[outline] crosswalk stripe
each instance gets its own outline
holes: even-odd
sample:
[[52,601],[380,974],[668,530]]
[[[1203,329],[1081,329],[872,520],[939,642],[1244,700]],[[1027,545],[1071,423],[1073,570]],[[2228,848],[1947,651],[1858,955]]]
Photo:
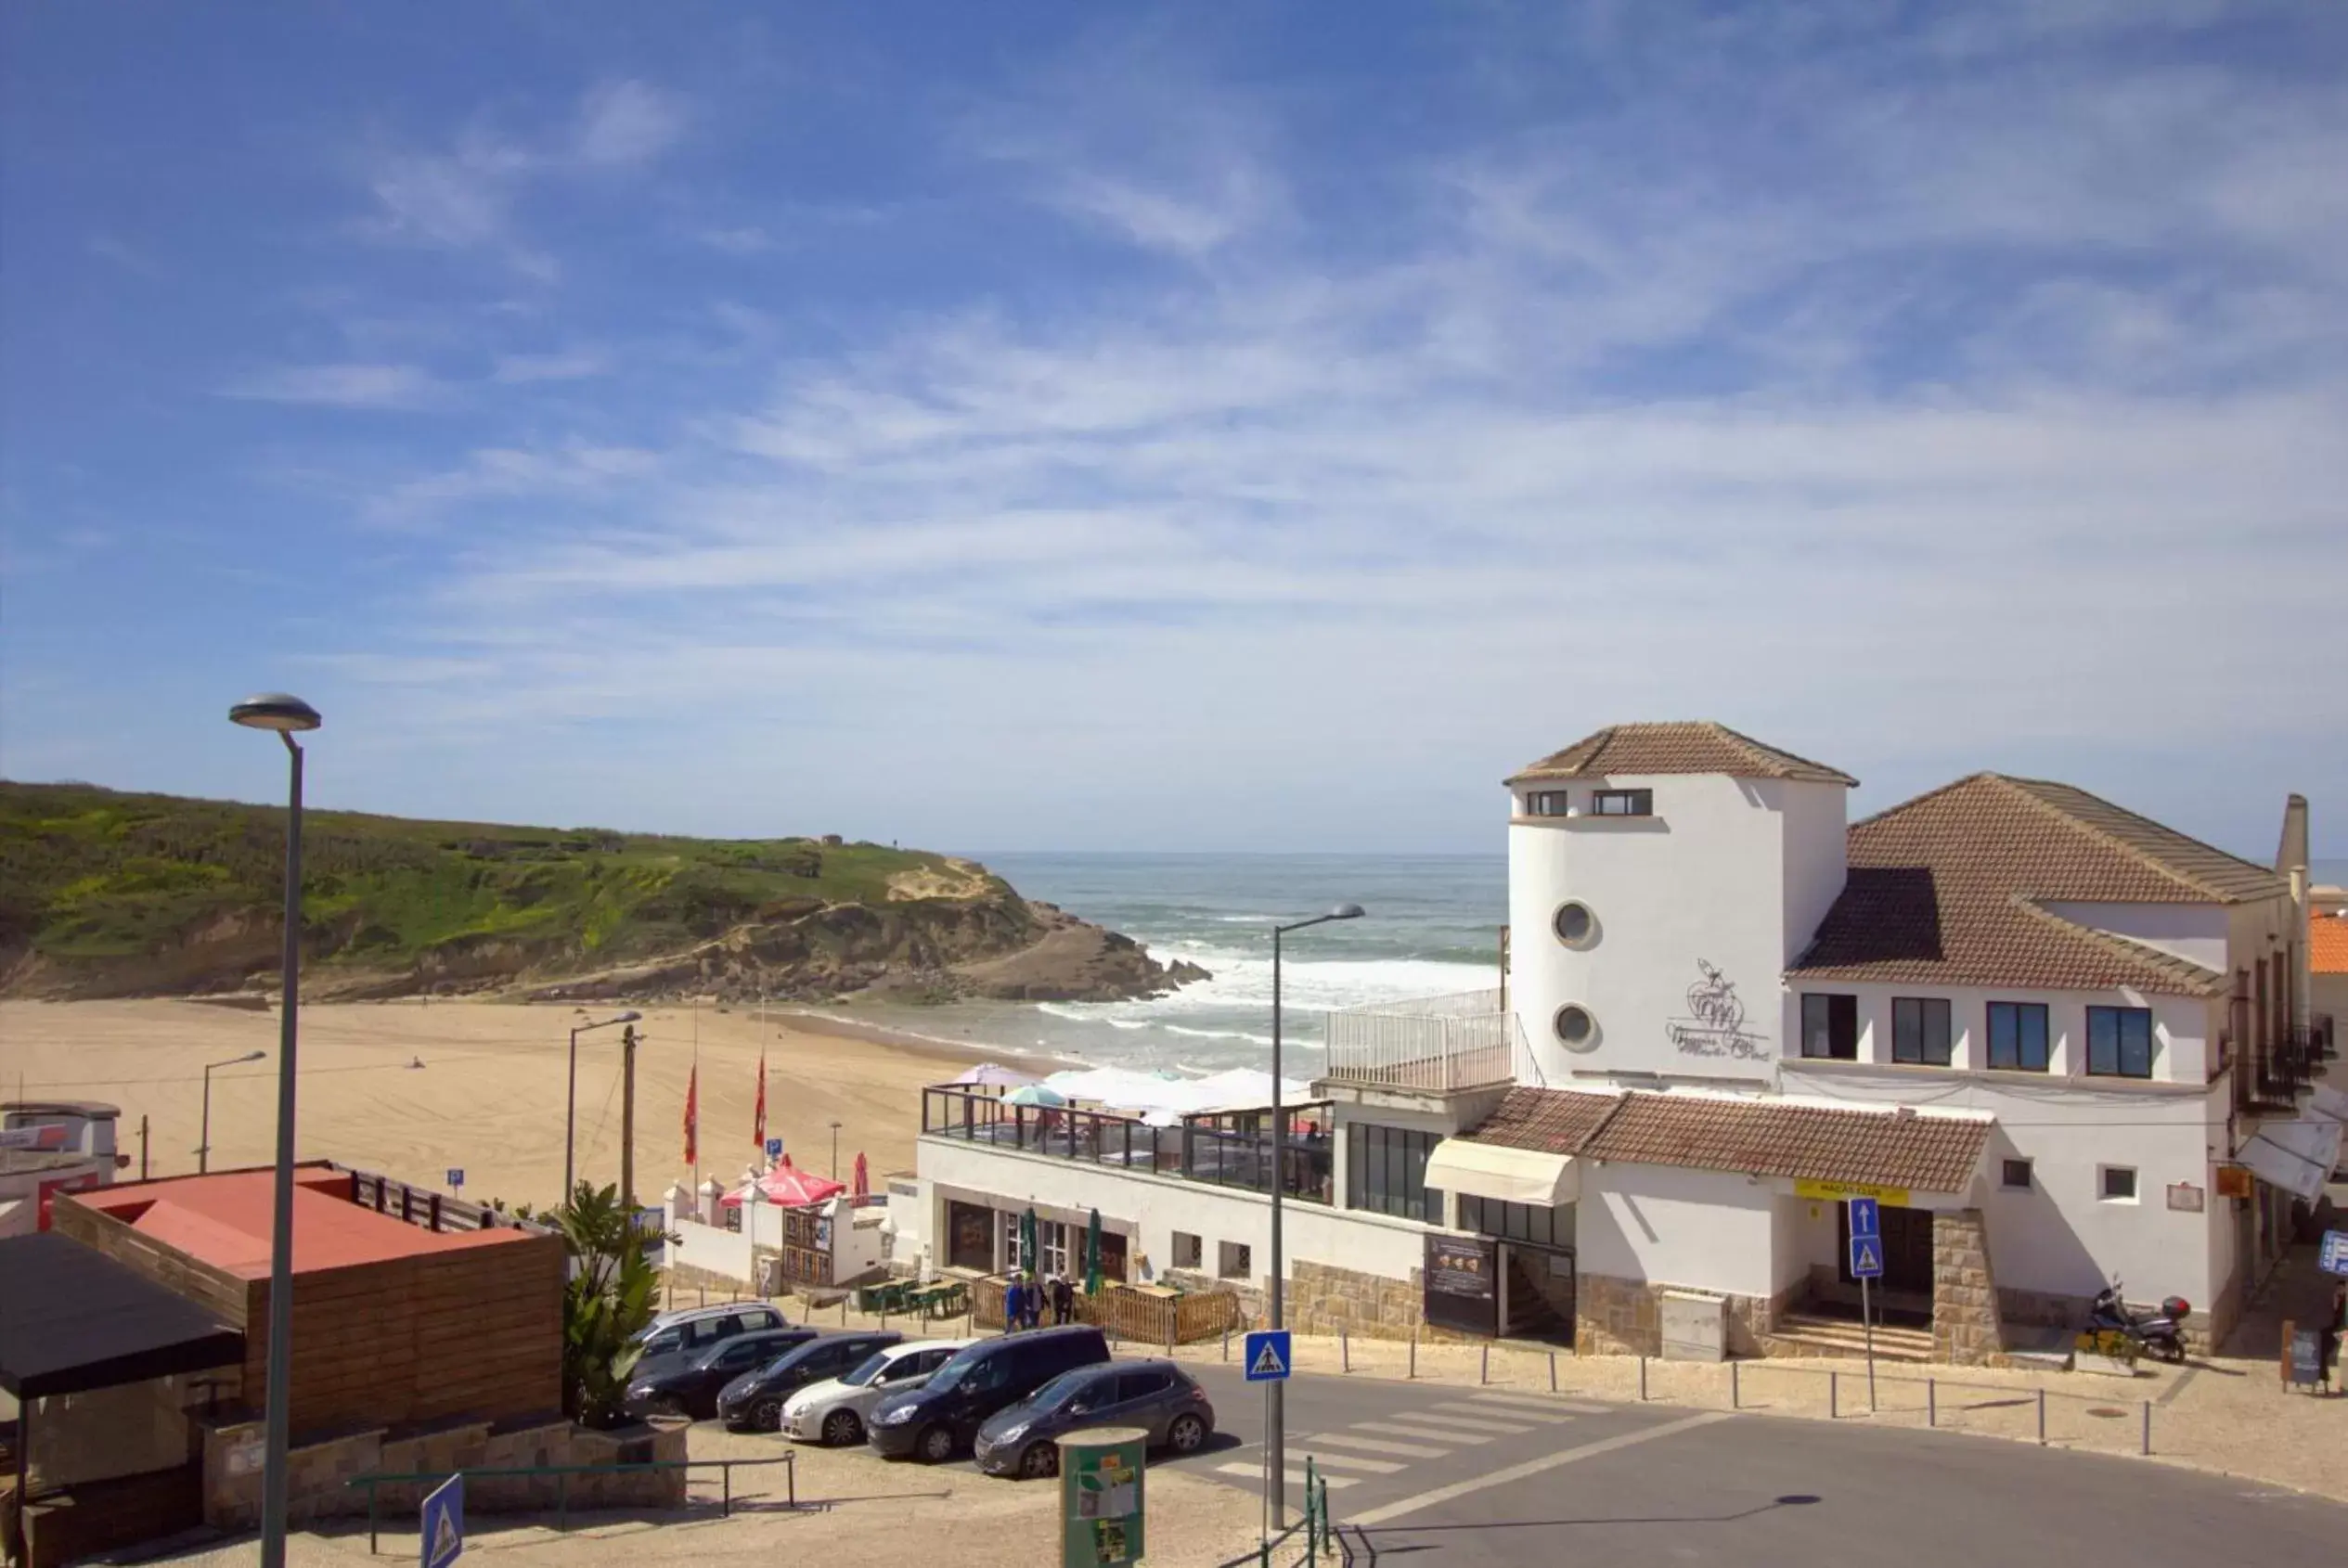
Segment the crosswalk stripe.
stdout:
[[1413,1459],[1432,1459],[1444,1457],[1450,1452],[1446,1448],[1356,1436],[1341,1432],[1319,1433],[1308,1440],[1316,1445],[1331,1445],[1345,1448],[1357,1448],[1378,1454],[1386,1454]]
[[1555,1410],[1580,1415],[1597,1415],[1612,1413],[1612,1407],[1583,1402],[1563,1401],[1534,1396],[1486,1394],[1472,1396],[1477,1403],[1507,1407]]
[[1481,1445],[1493,1440],[1489,1436],[1452,1432],[1424,1426],[1415,1426],[1398,1421],[1363,1421],[1353,1423],[1353,1430],[1388,1434],[1408,1438],[1440,1441],[1449,1444]]
[[1517,1421],[1555,1424],[1570,1422],[1575,1417],[1569,1414],[1554,1413],[1549,1409],[1537,1410],[1513,1405],[1505,1406],[1482,1405],[1464,1402],[1448,1402],[1432,1407],[1434,1410],[1459,1412],[1464,1415]]
[[1400,1414],[1399,1419],[1425,1425],[1493,1433],[1515,1434],[1536,1431],[1539,1427],[1531,1422],[1493,1419],[1488,1411],[1475,1416],[1447,1415],[1429,1412],[1412,1411]]
[[[1234,1460],[1216,1467],[1219,1473],[1261,1479],[1262,1466]],[[1343,1489],[1356,1484],[1353,1478],[1330,1475],[1319,1478],[1331,1489]],[[1302,1470],[1293,1471],[1287,1484],[1292,1486],[1301,1486],[1304,1479]]]
[[1343,1455],[1324,1454],[1316,1452],[1310,1456],[1321,1467],[1346,1470],[1357,1470],[1377,1474],[1391,1474],[1403,1471],[1406,1466],[1392,1461]]

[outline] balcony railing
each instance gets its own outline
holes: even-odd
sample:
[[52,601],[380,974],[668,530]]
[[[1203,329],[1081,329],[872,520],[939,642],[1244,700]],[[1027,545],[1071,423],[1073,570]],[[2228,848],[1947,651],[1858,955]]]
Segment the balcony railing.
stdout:
[[1277,1164],[1286,1198],[1323,1203],[1332,1202],[1334,1167],[1329,1101],[1313,1101],[1284,1107],[1288,1132],[1284,1157],[1276,1161],[1269,1108],[1192,1114],[1164,1128],[1111,1112],[1013,1104],[987,1090],[939,1086],[922,1090],[922,1133],[942,1137],[1269,1193]]
[[1351,1086],[1446,1093],[1519,1080],[1538,1081],[1538,1073],[1513,1012],[1504,1008],[1503,992],[1490,989],[1326,1013],[1324,1080]]

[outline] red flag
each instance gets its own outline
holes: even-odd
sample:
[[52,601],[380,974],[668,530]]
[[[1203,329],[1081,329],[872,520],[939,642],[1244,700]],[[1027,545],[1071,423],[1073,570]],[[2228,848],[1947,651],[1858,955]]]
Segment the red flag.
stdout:
[[696,1063],[690,1077],[683,1121],[684,1149],[684,1161],[690,1166],[698,1167],[697,1151],[697,1082],[698,1071]]
[[766,1062],[763,1047],[758,1068],[755,1119],[754,1143],[758,1152],[763,1156],[767,1137]]

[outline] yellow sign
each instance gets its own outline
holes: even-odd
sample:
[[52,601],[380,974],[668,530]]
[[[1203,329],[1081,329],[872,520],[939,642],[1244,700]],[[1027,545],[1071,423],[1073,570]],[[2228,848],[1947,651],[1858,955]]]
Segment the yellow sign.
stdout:
[[1805,1179],[1797,1179],[1796,1194],[1803,1198],[1840,1202],[1853,1197],[1873,1198],[1880,1203],[1906,1207],[1912,1196],[1909,1189],[1859,1183]]

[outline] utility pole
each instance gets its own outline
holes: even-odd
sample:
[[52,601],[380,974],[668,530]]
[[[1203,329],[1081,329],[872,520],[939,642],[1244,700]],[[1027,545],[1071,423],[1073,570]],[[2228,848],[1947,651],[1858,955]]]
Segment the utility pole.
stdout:
[[148,1179],[148,1149],[149,1117],[143,1112],[141,1119],[139,1131],[140,1144],[140,1180],[144,1182]]
[[624,1207],[632,1217],[634,1210],[633,1165],[636,1087],[635,1067],[638,1035],[632,1023],[624,1028],[622,1039],[624,1065],[622,1148],[621,1165],[621,1195]]

